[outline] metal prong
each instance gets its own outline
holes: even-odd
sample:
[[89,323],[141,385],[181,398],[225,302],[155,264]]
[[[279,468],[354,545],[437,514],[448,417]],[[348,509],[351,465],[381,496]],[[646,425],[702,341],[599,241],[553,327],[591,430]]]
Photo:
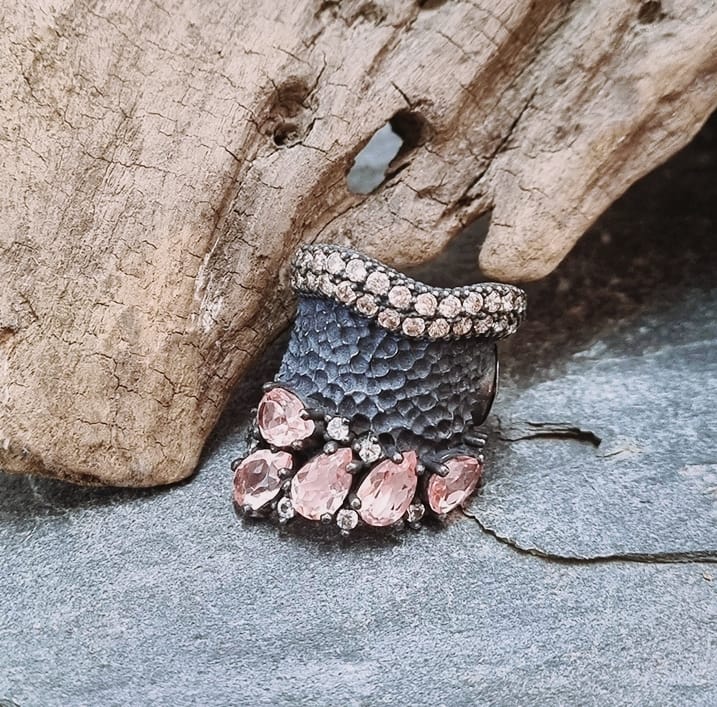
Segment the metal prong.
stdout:
[[361,507],[361,501],[354,493],[348,495],[348,504],[351,509],[358,511]]
[[356,474],[364,468],[364,464],[358,460],[356,460],[351,462],[347,465],[346,470],[351,474]]
[[339,446],[337,442],[333,441],[329,441],[324,445],[323,449],[324,453],[329,455],[334,453],[338,450]]
[[474,447],[481,448],[485,446],[487,438],[483,435],[479,433],[465,432],[463,435],[463,439],[465,442],[467,444]]
[[320,516],[320,520],[322,524],[327,525],[331,524],[331,523],[333,519],[332,515],[328,513],[325,513]]
[[422,461],[426,469],[430,472],[439,475],[437,476],[445,477],[449,472],[449,468],[444,464],[435,460],[426,458],[422,458],[421,462]]

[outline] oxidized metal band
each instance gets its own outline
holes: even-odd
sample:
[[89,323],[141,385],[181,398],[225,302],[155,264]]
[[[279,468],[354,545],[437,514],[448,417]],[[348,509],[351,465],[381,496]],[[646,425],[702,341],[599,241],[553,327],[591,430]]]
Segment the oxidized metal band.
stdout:
[[288,346],[275,381],[267,385],[256,413],[249,456],[234,461],[234,503],[245,514],[274,517],[284,524],[295,517],[336,524],[344,535],[358,526],[418,526],[426,514],[442,519],[453,509],[464,504],[477,487],[482,472],[485,437],[479,430],[489,411],[496,391],[498,370],[496,340],[514,333],[526,313],[526,295],[520,288],[490,282],[448,289],[427,286],[353,250],[327,244],[300,247],[292,266],[292,285],[299,296],[297,313]]

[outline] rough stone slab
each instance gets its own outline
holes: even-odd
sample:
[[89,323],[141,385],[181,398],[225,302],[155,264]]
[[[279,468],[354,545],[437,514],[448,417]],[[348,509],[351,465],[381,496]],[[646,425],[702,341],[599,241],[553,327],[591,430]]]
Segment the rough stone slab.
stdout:
[[360,705],[565,704],[711,704],[717,696],[714,680],[717,665],[710,637],[717,628],[717,567],[707,564],[600,563],[591,565],[557,563],[519,554],[460,518],[442,532],[425,531],[386,541],[324,542],[280,533],[268,524],[239,522],[230,507],[228,463],[241,444],[235,427],[211,453],[194,482],[158,492],[110,492],[66,487],[54,481],[1,477],[0,545],[3,549],[3,589],[0,616],[0,697],[25,707],[146,704]]
[[605,341],[573,357],[556,375],[523,390],[512,385],[500,398],[494,451],[489,458],[487,483],[469,510],[481,524],[524,548],[562,556],[579,557],[623,555],[676,557],[717,557],[717,411],[717,323],[710,319],[717,308],[717,297],[692,295],[695,317],[690,320],[686,309],[678,310],[685,324],[701,331],[705,339],[653,346],[652,340],[664,336],[664,321],[635,321],[636,334],[632,340],[633,354],[617,352]]
[[717,254],[713,243],[717,220],[717,124],[713,121],[689,150],[637,186],[615,206],[553,276],[529,290],[529,321],[504,350],[501,392],[495,405],[485,487],[469,509],[481,525],[521,548],[561,557],[589,558],[622,555],[656,559],[717,558]]

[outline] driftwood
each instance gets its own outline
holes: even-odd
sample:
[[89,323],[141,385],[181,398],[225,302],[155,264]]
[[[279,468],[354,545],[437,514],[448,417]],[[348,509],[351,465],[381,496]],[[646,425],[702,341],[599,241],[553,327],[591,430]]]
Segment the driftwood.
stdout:
[[[714,2],[607,0],[347,2],[304,0],[295,3],[154,1],[30,4],[8,0],[0,11],[0,175],[2,296],[0,300],[0,466],[8,471],[41,473],[80,482],[141,486],[171,482],[188,476],[234,384],[290,314],[286,265],[298,242],[319,240],[352,244],[397,266],[430,259],[463,226],[492,209],[490,232],[479,259],[487,275],[504,280],[537,279],[553,269],[594,219],[633,182],[687,143],[717,104],[717,8]],[[346,172],[373,133],[389,121],[404,143],[383,184],[369,196],[349,193]]]

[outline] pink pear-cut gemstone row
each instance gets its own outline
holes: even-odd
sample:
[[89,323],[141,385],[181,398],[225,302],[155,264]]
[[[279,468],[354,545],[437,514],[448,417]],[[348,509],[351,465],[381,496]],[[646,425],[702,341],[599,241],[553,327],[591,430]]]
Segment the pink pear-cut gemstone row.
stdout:
[[305,407],[299,397],[284,388],[276,387],[266,392],[260,401],[257,412],[257,423],[261,436],[271,445],[281,448],[287,448],[310,437],[315,432],[315,425],[313,421],[305,418]]
[[443,462],[448,468],[448,474],[443,477],[436,475],[432,476],[428,483],[427,492],[427,498],[430,508],[439,515],[443,515],[464,504],[477,487],[482,473],[482,463],[478,458],[466,455],[458,455]]
[[[351,489],[353,478],[349,470],[354,455],[350,448],[342,447],[332,453],[321,453],[306,462],[295,474],[291,482],[291,501],[297,513],[310,520],[320,520],[327,515],[334,515],[342,506]],[[357,512],[367,525],[379,527],[389,526],[401,520],[414,498],[418,482],[417,471],[418,458],[415,452],[407,451],[399,462],[384,460],[371,469],[358,488],[356,495],[360,504]],[[248,456],[236,470],[234,485],[234,499],[239,506],[258,511],[279,495],[285,477],[293,470],[294,459],[287,451],[260,450]],[[257,425],[264,440],[275,448],[288,449],[303,441],[315,433],[315,423],[307,418],[305,406],[298,396],[282,387],[275,387],[266,392],[260,402],[257,413]],[[477,457],[458,455],[444,462],[449,470],[445,477],[433,475],[426,488],[428,505],[436,514],[443,515],[465,503],[478,485],[482,470],[482,463]]]

